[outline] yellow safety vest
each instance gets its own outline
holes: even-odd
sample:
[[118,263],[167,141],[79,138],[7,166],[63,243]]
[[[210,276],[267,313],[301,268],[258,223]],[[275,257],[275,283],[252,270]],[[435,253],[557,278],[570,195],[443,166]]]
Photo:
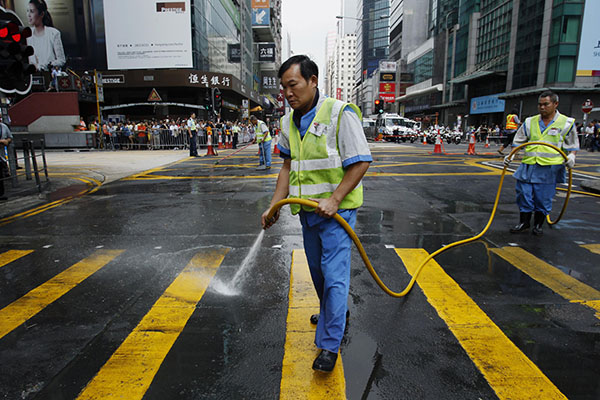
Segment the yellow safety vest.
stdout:
[[[271,140],[271,137],[267,127],[266,123],[261,120],[258,120],[257,123],[255,130],[256,132],[256,139],[257,143],[265,142]],[[263,133],[266,129],[266,135]]]
[[518,129],[518,126],[516,122],[515,121],[514,117],[516,117],[516,115],[514,114],[508,114],[507,116],[506,129],[509,130],[514,130]]
[[[551,144],[559,148],[561,148],[565,138],[574,124],[575,120],[560,114],[556,120],[541,133],[539,125],[540,114],[526,119],[525,123],[525,127],[529,135],[529,140]],[[558,151],[546,146],[538,145],[528,145],[525,149],[525,154],[522,160],[523,164],[538,164],[543,166],[552,165],[558,165],[563,163],[563,158]]]
[[[346,106],[351,106],[362,121],[362,116],[358,106],[330,98],[326,98],[322,103],[303,138],[293,122],[293,112],[283,117],[280,124],[281,128],[289,138],[291,158],[291,166],[289,176],[289,197],[306,199],[317,198],[329,198],[341,182],[345,174],[342,164],[338,144],[339,123],[342,111]],[[363,187],[361,181],[342,201],[339,206],[340,209],[354,209],[360,207],[363,202]],[[314,212],[314,208],[292,204],[291,208],[292,214],[296,214],[302,209],[309,212]]]

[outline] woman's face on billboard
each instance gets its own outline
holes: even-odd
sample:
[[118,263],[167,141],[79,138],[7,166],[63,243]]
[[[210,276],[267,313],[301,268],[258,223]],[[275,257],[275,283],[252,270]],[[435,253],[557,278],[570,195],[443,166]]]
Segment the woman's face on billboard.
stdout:
[[33,3],[29,3],[28,5],[27,14],[28,22],[30,26],[38,26],[42,24],[43,15],[42,14],[41,16],[36,7]]

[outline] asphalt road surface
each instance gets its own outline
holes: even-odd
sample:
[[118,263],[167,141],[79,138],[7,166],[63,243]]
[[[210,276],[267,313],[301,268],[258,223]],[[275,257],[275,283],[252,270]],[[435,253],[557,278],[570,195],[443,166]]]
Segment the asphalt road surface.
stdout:
[[[584,194],[573,194],[563,219],[539,238],[528,233],[513,235],[507,230],[518,221],[513,178],[507,175],[495,219],[482,239],[446,251],[427,264],[410,294],[400,299],[387,296],[369,275],[357,252],[353,252],[349,306],[351,315],[336,368],[332,374],[313,373],[310,365],[317,353],[308,316],[319,309],[306,267],[299,221],[285,208],[277,225],[261,234],[260,216],[269,203],[281,161],[276,157],[271,171],[255,171],[258,161],[255,145],[215,165],[215,157],[188,158],[111,182],[48,207],[0,219],[0,399],[342,399],[600,399],[600,198]],[[496,145],[486,150],[479,143],[477,156],[465,156],[466,145],[446,145],[444,154],[431,154],[433,145],[370,143],[374,160],[364,180],[365,202],[358,214],[356,231],[380,277],[395,292],[404,288],[422,259],[443,246],[479,234],[490,217],[502,168]],[[582,179],[600,179],[600,155],[580,152],[574,178],[575,190]],[[554,203],[553,218],[559,213],[566,195],[559,190]]]

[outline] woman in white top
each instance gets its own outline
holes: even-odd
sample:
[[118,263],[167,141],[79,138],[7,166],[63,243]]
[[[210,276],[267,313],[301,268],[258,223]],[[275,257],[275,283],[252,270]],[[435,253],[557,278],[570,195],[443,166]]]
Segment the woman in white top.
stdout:
[[27,39],[27,43],[34,48],[34,55],[30,56],[29,62],[35,65],[37,70],[48,70],[52,66],[63,66],[66,61],[60,31],[54,28],[50,14],[45,0],[30,0],[27,12],[28,23],[32,28],[32,36]]

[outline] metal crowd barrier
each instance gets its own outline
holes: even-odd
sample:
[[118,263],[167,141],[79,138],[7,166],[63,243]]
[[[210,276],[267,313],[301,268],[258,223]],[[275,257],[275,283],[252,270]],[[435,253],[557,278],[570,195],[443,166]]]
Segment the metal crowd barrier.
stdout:
[[[3,181],[10,181],[13,188],[19,187],[20,178],[25,177],[25,181],[31,181],[34,177],[39,194],[42,192],[42,182],[39,174],[43,171],[45,178],[45,182],[49,182],[48,169],[45,154],[45,142],[42,138],[39,142],[40,144],[37,150],[33,140],[22,140],[23,156],[17,158],[14,144],[11,142],[8,147],[9,176],[2,178]],[[22,159],[24,166],[24,172],[19,172],[18,161]],[[41,163],[42,167],[40,169],[37,158],[41,158]]]
[[[122,130],[115,132],[112,136],[105,135],[104,140],[104,150],[138,150],[169,149],[180,150],[189,148],[191,138],[188,133],[187,129],[180,129],[176,131],[172,131],[169,129],[160,129],[158,130],[151,129],[144,131],[132,131],[128,137]],[[197,131],[196,142],[197,148],[207,148],[208,136],[206,129],[201,129]],[[212,146],[218,146],[219,135],[222,135],[222,141],[225,142],[225,130],[224,129],[212,129]],[[244,129],[238,135],[238,144],[245,143],[252,141],[252,135],[248,129]]]

